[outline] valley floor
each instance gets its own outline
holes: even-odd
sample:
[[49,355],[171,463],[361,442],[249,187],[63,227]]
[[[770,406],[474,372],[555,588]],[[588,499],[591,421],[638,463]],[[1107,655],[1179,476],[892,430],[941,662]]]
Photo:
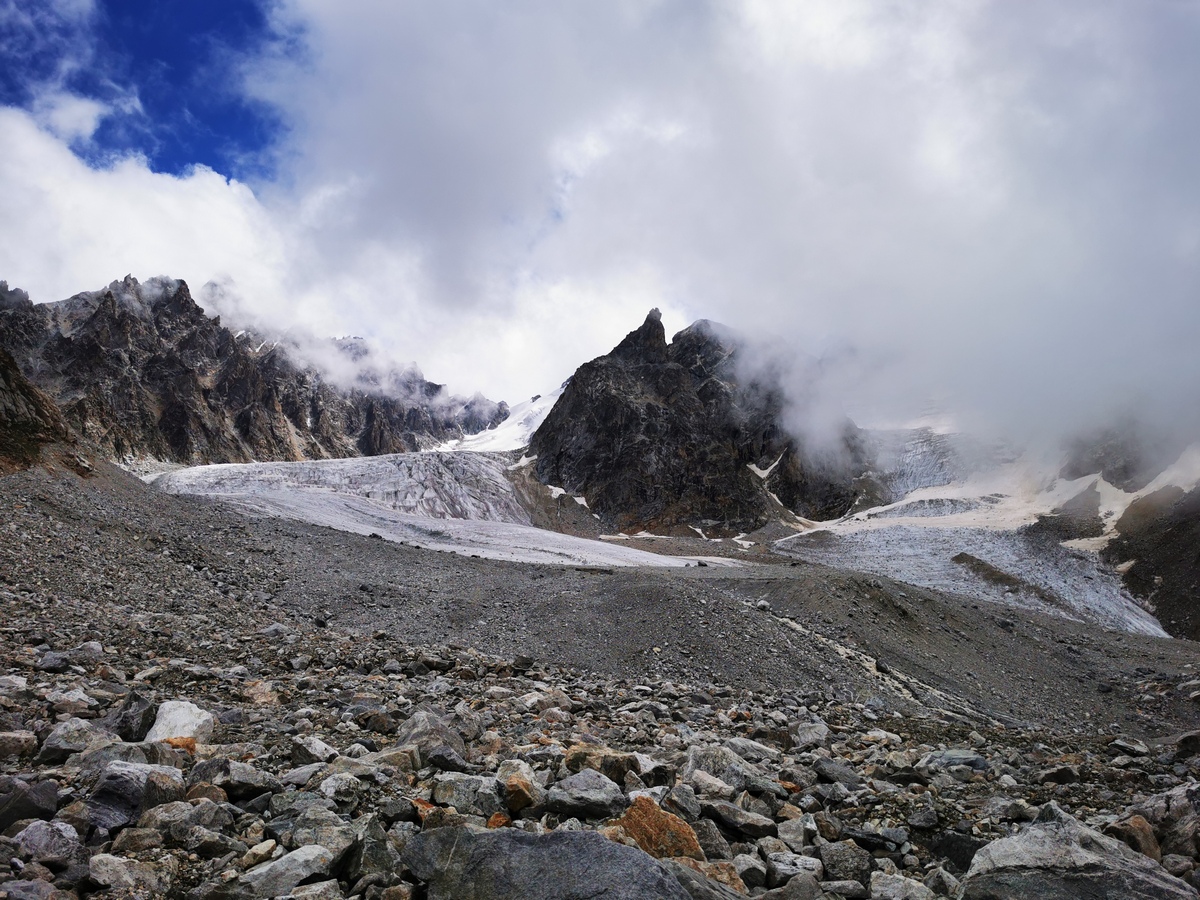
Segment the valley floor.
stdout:
[[[877,576],[756,552],[734,552],[742,566],[671,568],[584,564],[546,565],[483,559],[333,530],[282,518],[264,518],[211,499],[168,496],[103,463],[92,478],[33,470],[4,479],[0,583],[46,596],[92,597],[152,610],[158,604],[199,614],[219,598],[236,598],[248,607],[320,620],[349,633],[383,633],[403,642],[457,644],[500,655],[526,654],[550,663],[624,675],[713,680],[740,687],[829,685],[888,709],[922,704],[974,711],[998,722],[1030,723],[1066,732],[1155,736],[1195,726],[1200,710],[1185,686],[1199,678],[1200,655],[1194,643],[1129,633],[966,598]],[[599,548],[644,553],[606,542],[583,541]],[[427,529],[447,523],[425,519]]]

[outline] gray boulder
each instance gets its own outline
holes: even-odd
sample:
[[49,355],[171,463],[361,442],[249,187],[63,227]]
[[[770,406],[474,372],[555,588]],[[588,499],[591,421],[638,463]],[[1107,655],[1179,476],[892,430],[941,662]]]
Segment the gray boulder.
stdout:
[[75,718],[71,718],[56,726],[44,740],[36,761],[41,764],[53,764],[65,761],[74,754],[82,752],[92,746],[104,742],[116,741],[116,736],[92,721]]
[[396,734],[397,746],[413,745],[417,747],[420,753],[422,765],[429,765],[432,760],[448,761],[455,756],[465,759],[467,752],[462,736],[450,726],[449,720],[428,706],[418,706],[411,716],[400,725]]
[[629,802],[618,785],[595,769],[585,769],[554,784],[548,792],[547,806],[551,811],[564,815],[596,819],[610,818],[619,814]]
[[702,802],[702,809],[705,816],[714,820],[730,831],[737,832],[752,838],[757,838],[777,835],[777,827],[773,820],[760,814],[744,809],[736,804],[721,800],[712,800]]
[[428,900],[579,900],[602,897],[606,900],[690,900],[690,895],[669,872],[644,852],[612,842],[595,832],[555,832],[539,836],[511,829],[481,833],[462,828],[443,828],[424,832],[409,840],[403,855],[404,864],[416,877],[428,883]]
[[1198,892],[1143,855],[1135,852],[1123,843],[1084,826],[1052,802],[1045,805],[1035,822],[1017,835],[992,842],[979,850],[961,886],[961,900],[1079,900],[1196,900]]
[[86,864],[89,853],[82,845],[74,828],[63,822],[36,821],[29,825],[16,836],[17,849],[23,857],[57,871],[81,863]]
[[1135,805],[1127,813],[1124,820],[1136,815],[1141,815],[1150,823],[1164,855],[1177,854],[1196,859],[1200,854],[1200,784],[1187,783],[1166,792],[1154,795]]
[[0,777],[0,833],[6,830],[13,824],[24,819],[37,819],[48,820],[53,818],[57,810],[58,791],[55,782],[47,780],[32,785],[20,779],[8,777]]
[[199,762],[193,769],[189,779],[190,784],[207,782],[223,789],[231,800],[236,801],[256,797],[264,793],[279,793],[282,789],[282,785],[273,775],[263,772],[248,764],[239,761],[222,758],[217,758]]
[[872,856],[852,841],[847,841],[823,844],[817,852],[825,870],[825,878],[831,881],[853,881],[865,885],[870,884]]
[[309,845],[298,849],[276,860],[264,863],[251,869],[241,876],[239,883],[242,887],[249,888],[255,897],[265,898],[285,896],[301,883],[315,876],[329,876],[334,857],[327,848],[317,845]]
[[688,749],[686,758],[680,771],[680,776],[683,781],[688,781],[694,772],[701,771],[731,786],[738,791],[744,790],[752,779],[759,777],[761,773],[753,765],[727,747],[709,747],[693,746]]
[[151,701],[136,691],[130,691],[118,707],[111,712],[104,720],[106,726],[127,742],[139,742],[143,740],[155,722],[157,708]]
[[98,854],[89,861],[89,879],[96,884],[113,891],[116,896],[152,897],[165,895],[171,879],[170,867],[161,863],[152,864],[105,854]]
[[163,804],[182,800],[185,793],[185,785],[181,773],[173,767],[157,766],[113,760],[107,764],[86,802],[89,820],[96,826],[112,830],[136,822],[144,811]]

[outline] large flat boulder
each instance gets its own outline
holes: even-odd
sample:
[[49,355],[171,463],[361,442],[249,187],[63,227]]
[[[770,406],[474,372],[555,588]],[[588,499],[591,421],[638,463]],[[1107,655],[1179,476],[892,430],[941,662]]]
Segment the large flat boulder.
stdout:
[[1127,847],[1124,843],[1084,826],[1052,802],[1045,806],[1034,823],[1017,835],[992,842],[978,851],[962,884],[961,900],[1196,900],[1198,892],[1147,857]]
[[606,900],[689,900],[689,895],[670,873],[644,852],[612,842],[595,832],[556,832],[539,836],[511,829],[480,833],[464,828],[443,828],[421,833],[409,842],[403,856],[404,863],[417,877],[428,883],[428,900],[581,900],[602,897]]

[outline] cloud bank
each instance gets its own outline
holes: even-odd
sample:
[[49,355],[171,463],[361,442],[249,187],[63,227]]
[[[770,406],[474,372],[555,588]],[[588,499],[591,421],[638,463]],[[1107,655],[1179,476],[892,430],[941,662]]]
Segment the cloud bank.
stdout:
[[0,275],[46,301],[134,272],[224,283],[229,311],[267,323],[299,323],[321,333],[362,333],[456,389],[515,401],[557,385],[581,361],[607,351],[655,305],[663,309],[668,330],[704,316],[772,341],[778,353],[821,356],[825,402],[868,422],[906,421],[934,407],[968,424],[1019,432],[1074,428],[1130,406],[1195,422],[1200,381],[1200,110],[1192,86],[1200,82],[1200,3],[1097,2],[915,4],[848,0],[562,4],[524,0],[506,4],[282,0],[271,7],[271,40],[230,67],[231,84],[286,122],[270,181],[239,182],[205,169],[166,177],[135,157],[84,166],[75,151],[106,110],[61,96],[55,113],[4,109],[0,188],[11,201],[0,231]]

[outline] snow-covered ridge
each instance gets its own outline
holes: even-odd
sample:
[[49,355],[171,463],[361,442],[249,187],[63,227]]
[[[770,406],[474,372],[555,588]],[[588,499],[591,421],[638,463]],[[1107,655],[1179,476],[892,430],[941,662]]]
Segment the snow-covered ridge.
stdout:
[[504,452],[518,450],[528,446],[533,434],[545,419],[565,389],[561,387],[547,395],[540,395],[512,406],[508,418],[496,426],[463,438],[448,441],[434,448],[434,452],[459,451],[486,452]]

